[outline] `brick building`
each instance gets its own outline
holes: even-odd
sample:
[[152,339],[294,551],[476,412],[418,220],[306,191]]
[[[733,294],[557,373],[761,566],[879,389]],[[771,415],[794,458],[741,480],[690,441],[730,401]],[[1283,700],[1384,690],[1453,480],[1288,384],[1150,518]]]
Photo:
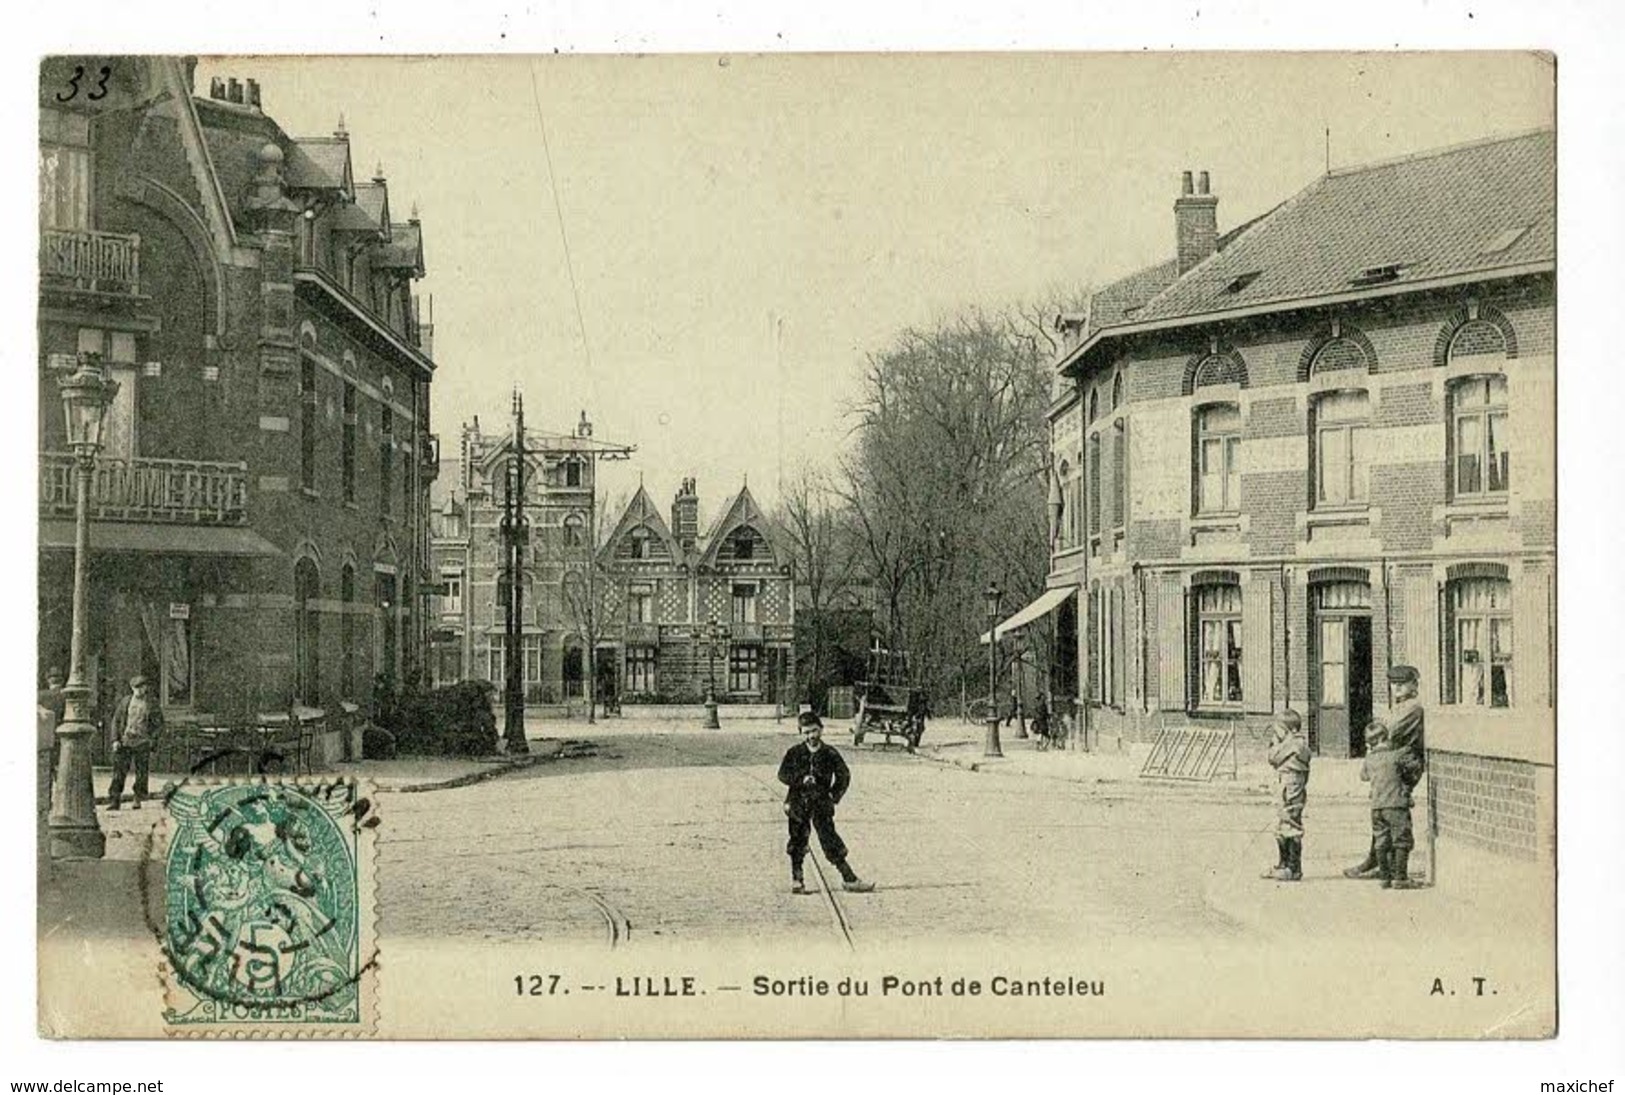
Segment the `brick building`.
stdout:
[[[589,667],[588,645],[598,643],[599,620],[585,610],[584,594],[599,575],[592,565],[599,526],[598,461],[629,458],[632,447],[595,439],[585,412],[571,434],[525,430],[525,509],[531,528],[521,606],[522,679],[529,704],[574,704],[586,699]],[[463,426],[458,457],[446,457],[435,490],[431,527],[432,568],[440,592],[430,599],[431,634],[430,678],[436,684],[485,679],[501,686],[505,679],[506,613],[501,576],[502,545],[499,534],[505,499],[505,474],[514,456],[514,430],[488,434],[477,418]],[[598,694],[603,694],[610,661],[602,661]]]
[[430,345],[411,287],[425,272],[420,224],[393,217],[385,178],[354,181],[347,134],[292,138],[264,111],[255,81],[215,80],[208,96],[193,94],[194,62],[173,58],[49,58],[40,69],[40,656],[42,664],[67,661],[71,613],[74,485],[57,382],[82,353],[100,354],[119,386],[93,488],[88,633],[90,683],[101,706],[138,670],[154,678],[173,719],[202,714],[227,718],[304,703],[367,702],[376,674],[398,678],[418,657],[421,614],[413,611],[426,549],[424,509],[437,461],[429,424]]
[[1087,695],[1096,732],[1144,741],[1170,725],[1233,726],[1244,749],[1256,745],[1270,714],[1291,706],[1304,713],[1318,755],[1361,756],[1366,720],[1386,703],[1385,667],[1408,662],[1420,670],[1440,836],[1529,860],[1549,857],[1553,850],[1555,535],[1555,135],[1544,130],[1330,173],[1265,215],[1221,235],[1207,177],[1186,175],[1175,208],[1175,256],[1096,292],[1087,315],[1058,318],[1064,341],[1052,410],[1052,594],[1034,610],[1058,609],[1064,648],[1077,650],[1056,690]]
[[669,525],[641,485],[603,546],[605,650],[618,674],[617,691],[629,702],[676,703],[699,701],[713,678],[719,701],[737,703],[789,703],[794,685],[795,589],[789,558],[775,542],[773,525],[745,486],[729,501],[703,535],[699,531],[699,497],[694,479],[686,479],[672,501]]

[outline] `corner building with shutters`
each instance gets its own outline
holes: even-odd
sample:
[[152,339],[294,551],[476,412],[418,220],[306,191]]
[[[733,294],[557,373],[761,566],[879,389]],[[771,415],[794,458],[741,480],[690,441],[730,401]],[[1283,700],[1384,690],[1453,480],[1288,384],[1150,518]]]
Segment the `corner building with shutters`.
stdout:
[[1406,663],[1419,669],[1438,839],[1540,863],[1553,857],[1555,716],[1555,138],[1543,130],[1329,173],[1268,213],[1220,235],[1207,176],[1186,174],[1175,207],[1176,256],[1096,292],[1086,314],[1056,317],[1062,338],[1052,410],[1051,588],[1076,588],[1057,614],[1064,649],[1077,649],[1054,685],[1089,703],[1093,735],[1146,742],[1170,726],[1231,727],[1243,754],[1263,751],[1270,717],[1290,706],[1302,713],[1317,756],[1361,757],[1366,722],[1387,704],[1386,667]]

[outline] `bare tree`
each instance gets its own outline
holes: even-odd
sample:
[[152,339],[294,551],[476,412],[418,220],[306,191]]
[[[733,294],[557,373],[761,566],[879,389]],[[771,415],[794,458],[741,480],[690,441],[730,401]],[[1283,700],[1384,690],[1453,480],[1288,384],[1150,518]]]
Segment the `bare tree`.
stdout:
[[587,702],[587,722],[595,724],[597,707],[597,652],[600,641],[605,637],[613,608],[605,603],[611,570],[607,551],[606,512],[619,513],[626,503],[619,499],[619,508],[611,509],[609,499],[595,488],[594,503],[586,514],[578,538],[567,534],[559,538],[562,566],[561,595],[564,614],[583,642],[585,665],[584,689]]
[[862,395],[853,407],[855,444],[843,462],[835,490],[850,509],[862,560],[876,586],[893,646],[910,651],[933,693],[944,694],[985,667],[977,638],[986,627],[981,590],[994,579],[1016,596],[1036,596],[1048,566],[1044,527],[1047,454],[1044,414],[1049,398],[1051,353],[1013,317],[974,311],[928,329],[903,331],[887,349],[870,357]]
[[806,645],[796,656],[798,674],[803,677],[809,701],[817,702],[810,693],[820,685],[829,670],[838,636],[837,615],[854,608],[855,590],[860,577],[859,560],[849,514],[841,504],[826,475],[803,464],[785,485],[775,519],[780,542],[787,548],[795,576],[797,596],[797,630]]

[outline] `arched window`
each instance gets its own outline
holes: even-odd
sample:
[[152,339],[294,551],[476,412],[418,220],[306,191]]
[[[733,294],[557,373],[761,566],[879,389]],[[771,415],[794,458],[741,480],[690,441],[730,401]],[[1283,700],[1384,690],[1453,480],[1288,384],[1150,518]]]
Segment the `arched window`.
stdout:
[[1203,359],[1196,368],[1192,376],[1192,390],[1208,386],[1235,384],[1245,387],[1247,378],[1245,365],[1236,354],[1212,354]]
[[1366,353],[1358,343],[1346,337],[1337,337],[1327,342],[1317,351],[1310,370],[1311,375],[1318,375],[1333,371],[1348,370],[1368,371],[1369,367]]
[[565,518],[562,526],[564,546],[578,548],[584,545],[584,521],[580,515],[572,513]]
[[1446,596],[1448,623],[1446,630],[1447,662],[1451,670],[1447,684],[1448,702],[1471,706],[1509,707],[1514,693],[1513,658],[1513,625],[1510,582],[1503,577],[1475,576],[1458,578],[1447,583]]
[[341,687],[345,697],[353,698],[355,693],[354,624],[353,616],[356,593],[356,578],[354,566],[346,562],[341,571],[340,594],[342,612],[340,621],[341,643]]
[[1315,481],[1313,499],[1316,508],[1342,508],[1368,505],[1369,427],[1370,412],[1367,393],[1363,391],[1335,391],[1323,394],[1314,401],[1311,436],[1314,452],[1312,460]]
[[1200,406],[1194,414],[1194,447],[1195,509],[1198,514],[1227,514],[1239,512],[1241,416],[1235,403]]
[[1119,371],[1114,378],[1112,388],[1111,401],[1110,405],[1112,410],[1117,410],[1123,405],[1124,383],[1123,373]]
[[1099,390],[1097,386],[1096,388],[1091,388],[1088,405],[1088,421],[1092,423],[1099,418]]
[[1450,385],[1452,490],[1455,498],[1488,500],[1506,497],[1510,479],[1507,383],[1504,375],[1471,376]]
[[307,557],[299,559],[294,571],[296,698],[300,702],[314,707],[320,698],[320,619],[316,601],[319,597],[319,574],[313,561]]

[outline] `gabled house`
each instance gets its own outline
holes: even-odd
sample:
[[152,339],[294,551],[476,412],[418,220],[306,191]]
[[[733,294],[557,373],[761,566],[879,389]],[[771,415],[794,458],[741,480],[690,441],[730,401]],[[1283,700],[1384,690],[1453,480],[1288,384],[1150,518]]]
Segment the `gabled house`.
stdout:
[[685,479],[673,501],[668,524],[641,484],[602,549],[604,637],[599,655],[618,668],[617,692],[626,702],[697,703],[711,685],[722,702],[777,705],[793,703],[794,583],[788,559],[774,543],[772,524],[745,485],[722,509],[702,536],[699,532],[699,497],[694,479]]

